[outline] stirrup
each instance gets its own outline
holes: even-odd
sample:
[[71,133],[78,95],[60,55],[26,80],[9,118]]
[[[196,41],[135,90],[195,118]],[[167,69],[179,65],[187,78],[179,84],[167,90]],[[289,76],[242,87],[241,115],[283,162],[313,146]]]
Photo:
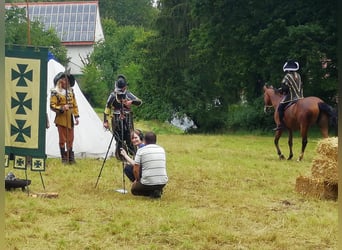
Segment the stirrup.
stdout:
[[277,131],[285,129],[284,128],[284,126],[282,125],[278,125],[277,127],[272,130]]

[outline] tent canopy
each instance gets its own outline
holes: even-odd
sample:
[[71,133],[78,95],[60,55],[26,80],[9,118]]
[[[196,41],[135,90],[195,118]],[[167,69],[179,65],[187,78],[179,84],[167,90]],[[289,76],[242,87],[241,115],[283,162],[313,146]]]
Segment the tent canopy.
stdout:
[[[115,147],[115,139],[110,147],[110,142],[112,138],[112,133],[109,131],[104,129],[102,121],[93,109],[81,91],[77,82],[76,81],[74,87],[73,87],[80,114],[79,125],[75,126],[74,133],[74,143],[73,150],[76,158],[82,158],[86,157],[91,158],[104,158],[109,148],[108,157],[109,157],[114,155]],[[64,72],[65,68],[54,59],[50,58],[48,62],[47,91],[47,114],[50,124],[50,128],[46,129],[46,153],[47,157],[52,158],[60,157],[59,141],[57,128],[54,123],[55,116],[55,112],[51,111],[50,106],[50,90],[54,87],[53,78],[60,72]]]

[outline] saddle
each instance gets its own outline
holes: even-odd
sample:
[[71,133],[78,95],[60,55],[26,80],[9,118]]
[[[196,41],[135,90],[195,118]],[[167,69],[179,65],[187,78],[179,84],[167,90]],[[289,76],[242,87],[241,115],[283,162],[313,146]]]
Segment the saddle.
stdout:
[[284,108],[284,111],[288,109],[289,107],[298,102],[299,99],[292,101],[287,104]]

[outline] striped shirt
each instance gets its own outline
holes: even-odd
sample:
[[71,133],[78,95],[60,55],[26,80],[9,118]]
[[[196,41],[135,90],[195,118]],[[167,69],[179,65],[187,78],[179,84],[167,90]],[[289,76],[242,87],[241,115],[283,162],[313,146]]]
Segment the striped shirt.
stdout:
[[162,185],[168,183],[168,178],[166,170],[166,159],[165,150],[161,146],[154,144],[148,144],[141,148],[139,148],[136,154],[135,159],[136,164],[142,165],[142,174],[140,182],[145,185]]
[[287,73],[284,77],[282,81],[282,87],[283,89],[287,89],[287,92],[281,103],[285,103],[300,99],[304,98],[303,97],[303,85],[302,83],[300,74],[296,72],[291,72],[293,73]]

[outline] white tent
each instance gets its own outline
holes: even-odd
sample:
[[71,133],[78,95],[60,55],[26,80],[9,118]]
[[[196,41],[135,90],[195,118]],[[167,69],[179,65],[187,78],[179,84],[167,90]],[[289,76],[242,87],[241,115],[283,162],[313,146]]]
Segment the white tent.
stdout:
[[[90,105],[78,86],[76,81],[73,88],[75,93],[80,115],[79,121],[80,121],[79,125],[75,126],[75,136],[73,148],[76,157],[79,158],[83,157],[96,158],[105,157],[112,138],[112,133],[104,129],[102,121]],[[50,124],[50,128],[46,129],[46,155],[51,158],[60,157],[60,151],[58,141],[58,135],[57,128],[54,123],[55,116],[55,112],[50,110],[50,90],[54,87],[53,80],[56,74],[60,72],[64,72],[65,68],[59,63],[53,59],[48,60],[47,93],[47,113]],[[115,141],[114,139],[108,153],[108,157],[114,155],[115,145]]]

